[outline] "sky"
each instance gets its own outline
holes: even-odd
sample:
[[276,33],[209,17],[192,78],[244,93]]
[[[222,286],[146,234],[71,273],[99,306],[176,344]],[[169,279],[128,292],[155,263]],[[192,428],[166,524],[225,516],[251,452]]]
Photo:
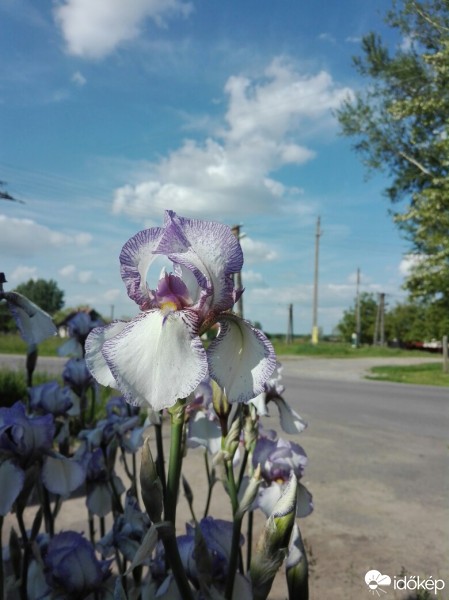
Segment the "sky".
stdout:
[[[352,66],[352,56],[359,53],[361,37],[370,31],[380,32],[392,47],[402,44],[384,24],[383,17],[391,4],[385,0],[280,0],[271,3],[264,0],[62,0],[56,1],[0,0],[0,178],[8,192],[25,203],[0,202],[0,270],[6,273],[8,290],[32,278],[54,279],[65,293],[65,306],[91,305],[108,318],[133,317],[139,309],[128,297],[120,277],[118,256],[124,243],[139,230],[163,224],[164,210],[170,209],[182,216],[240,225],[245,264],[242,270],[244,317],[259,322],[267,333],[287,332],[288,306],[293,303],[294,333],[308,333],[312,330],[316,224],[320,216],[318,299],[318,325],[326,335],[332,332],[346,310],[355,304],[357,269],[361,272],[360,292],[384,292],[389,306],[406,299],[402,285],[407,272],[409,247],[392,222],[389,203],[383,192],[389,180],[381,173],[368,178],[350,140],[341,136],[334,111],[364,85]],[[148,284],[155,289],[159,271],[150,270]]]

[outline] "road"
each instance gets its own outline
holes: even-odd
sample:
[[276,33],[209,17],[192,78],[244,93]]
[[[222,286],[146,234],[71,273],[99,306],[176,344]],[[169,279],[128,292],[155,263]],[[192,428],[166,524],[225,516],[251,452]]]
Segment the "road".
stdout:
[[[302,522],[302,529],[315,557],[312,597],[317,599],[330,597],[345,600],[366,598],[363,580],[364,573],[374,568],[393,577],[405,569],[409,574],[424,577],[442,577],[446,582],[446,591],[449,595],[449,571],[446,563],[449,552],[449,390],[443,387],[417,386],[362,380],[357,376],[357,365],[352,367],[343,360],[337,372],[338,362],[332,361],[325,372],[333,378],[323,378],[324,363],[285,360],[283,371],[286,399],[309,423],[309,427],[299,438],[309,457],[304,481],[314,495],[315,512]],[[393,598],[404,598],[399,591]]]

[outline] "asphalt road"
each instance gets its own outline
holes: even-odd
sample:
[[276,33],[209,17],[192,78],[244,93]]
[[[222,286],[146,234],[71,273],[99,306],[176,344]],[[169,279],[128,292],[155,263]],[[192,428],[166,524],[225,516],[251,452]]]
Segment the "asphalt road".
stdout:
[[440,439],[447,439],[449,428],[449,389],[440,387],[408,385],[373,381],[369,380],[355,381],[309,378],[302,371],[296,370],[292,363],[284,364],[283,381],[286,387],[286,394],[290,402],[312,422],[316,417],[345,425],[412,434],[418,436],[428,436]]

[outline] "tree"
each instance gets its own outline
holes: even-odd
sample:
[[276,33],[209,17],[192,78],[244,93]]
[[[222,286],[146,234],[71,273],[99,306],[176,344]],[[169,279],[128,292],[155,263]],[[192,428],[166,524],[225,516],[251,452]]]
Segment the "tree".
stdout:
[[354,65],[359,74],[368,81],[368,86],[352,99],[348,99],[337,113],[343,134],[355,138],[354,148],[360,154],[369,171],[386,171],[392,181],[386,192],[394,206],[393,218],[410,242],[414,263],[405,285],[413,297],[441,303],[449,309],[449,92],[449,0],[394,0],[393,8],[386,17],[386,22],[399,33],[403,43],[392,52],[376,33],[367,34],[362,41],[362,55],[354,58]]
[[[361,326],[360,330],[360,343],[364,344],[373,342],[374,331],[378,306],[377,302],[373,294],[364,292],[360,294],[360,322]],[[354,306],[344,311],[342,319],[336,327],[345,340],[350,341],[354,332],[356,331],[356,313]]]
[[36,304],[43,310],[52,315],[62,308],[64,305],[64,292],[60,290],[56,282],[52,279],[48,280],[40,279],[35,280],[31,279],[27,282],[19,285],[15,290],[23,295]]

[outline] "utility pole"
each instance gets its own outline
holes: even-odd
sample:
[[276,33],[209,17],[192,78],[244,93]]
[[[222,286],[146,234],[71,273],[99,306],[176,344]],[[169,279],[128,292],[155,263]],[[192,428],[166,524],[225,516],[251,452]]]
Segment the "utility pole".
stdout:
[[288,325],[287,330],[286,343],[289,344],[293,343],[293,304],[289,304],[288,311]]
[[373,339],[373,345],[384,345],[385,341],[385,324],[384,320],[385,312],[385,293],[378,293],[378,304],[376,316],[374,336]]
[[384,347],[385,341],[385,323],[384,319],[385,315],[385,293],[381,293],[380,296],[380,345]]
[[[239,317],[243,318],[243,300],[241,294],[235,305],[235,312]],[[242,275],[240,270],[239,272],[234,274],[234,284],[237,290],[243,289],[242,280]],[[244,236],[240,234],[241,225],[234,225],[231,229],[234,235],[238,241]]]
[[360,268],[357,268],[356,292],[356,347],[359,347],[361,344],[361,326],[360,303]]
[[318,310],[318,285],[319,263],[319,240],[322,233],[320,226],[320,217],[317,218],[315,241],[315,256],[314,279],[314,285],[313,308],[313,314],[312,337],[312,344],[317,344],[319,339],[318,326],[317,314]]

